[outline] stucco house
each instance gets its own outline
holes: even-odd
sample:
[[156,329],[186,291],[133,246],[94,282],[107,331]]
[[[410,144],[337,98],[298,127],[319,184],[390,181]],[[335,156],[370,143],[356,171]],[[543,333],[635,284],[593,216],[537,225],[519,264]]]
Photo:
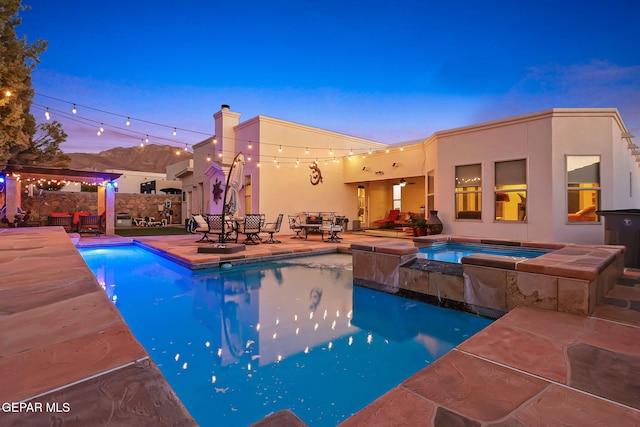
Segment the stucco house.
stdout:
[[194,146],[194,168],[183,185],[186,200],[184,217],[197,212],[221,212],[222,202],[215,195],[235,154],[242,151],[245,157],[241,213],[263,213],[269,218],[302,212],[336,212],[349,218],[352,224],[370,227],[394,208],[406,213],[437,211],[447,233],[468,236],[599,244],[604,242],[603,222],[596,210],[640,208],[639,152],[617,109],[553,109],[460,128],[437,132],[425,139],[390,145],[259,115],[241,123],[240,115],[223,106],[214,116],[216,135]]

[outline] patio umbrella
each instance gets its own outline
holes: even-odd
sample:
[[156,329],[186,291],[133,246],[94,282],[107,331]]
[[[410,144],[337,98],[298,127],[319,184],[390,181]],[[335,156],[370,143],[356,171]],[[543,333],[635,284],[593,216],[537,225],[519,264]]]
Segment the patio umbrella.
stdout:
[[[223,211],[223,215],[234,216],[239,209],[239,192],[242,188],[243,184],[244,164],[244,157],[241,151],[235,157],[229,171],[225,188]],[[225,236],[224,229],[226,221],[223,221],[223,227],[222,240],[225,241]]]

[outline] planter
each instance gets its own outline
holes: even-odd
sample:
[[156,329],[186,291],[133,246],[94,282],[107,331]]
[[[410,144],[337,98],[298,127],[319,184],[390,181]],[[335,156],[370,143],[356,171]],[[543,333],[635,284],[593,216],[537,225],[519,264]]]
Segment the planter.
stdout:
[[429,213],[429,217],[426,221],[429,232],[430,235],[434,235],[442,233],[443,229],[443,225],[441,221],[438,217],[438,210],[430,210]]
[[413,236],[416,237],[424,236],[428,235],[428,228],[419,228],[415,227],[411,230],[413,230]]

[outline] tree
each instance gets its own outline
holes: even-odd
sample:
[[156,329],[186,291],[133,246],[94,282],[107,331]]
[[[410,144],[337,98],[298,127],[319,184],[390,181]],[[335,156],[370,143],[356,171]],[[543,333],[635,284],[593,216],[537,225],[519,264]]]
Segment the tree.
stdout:
[[65,141],[67,136],[59,122],[54,121],[51,123],[43,123],[36,126],[36,132],[29,140],[27,147],[14,155],[8,161],[9,164],[23,165],[38,165],[56,167],[66,167],[72,158],[62,152],[59,147],[61,143]]
[[30,8],[21,5],[21,0],[0,0],[0,7],[0,154],[0,164],[7,163],[19,153],[30,148],[31,138],[35,134],[36,126],[34,117],[30,112],[34,91],[32,87],[31,72],[39,61],[39,55],[46,50],[47,42],[42,40],[38,40],[31,44],[27,42],[25,35],[22,39],[17,36],[15,29],[21,22],[19,12]]

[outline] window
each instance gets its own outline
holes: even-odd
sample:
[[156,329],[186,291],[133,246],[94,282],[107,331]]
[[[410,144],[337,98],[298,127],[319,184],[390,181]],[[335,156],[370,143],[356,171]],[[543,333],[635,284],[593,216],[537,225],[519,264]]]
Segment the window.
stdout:
[[401,193],[402,193],[401,189],[402,189],[401,185],[393,185],[393,209],[401,210]]
[[434,172],[430,171],[427,176],[427,212],[435,210],[435,181]]
[[456,166],[455,173],[456,173],[455,204],[456,219],[481,219],[482,186],[481,177],[481,164],[473,164],[475,165]]
[[567,156],[567,208],[568,222],[573,223],[582,223],[586,222],[599,223],[599,218],[595,211],[599,208],[600,192],[600,156]]
[[526,215],[527,184],[526,173],[526,159],[500,162],[495,162],[495,186],[494,190],[495,210],[495,220],[500,221],[526,221]]

